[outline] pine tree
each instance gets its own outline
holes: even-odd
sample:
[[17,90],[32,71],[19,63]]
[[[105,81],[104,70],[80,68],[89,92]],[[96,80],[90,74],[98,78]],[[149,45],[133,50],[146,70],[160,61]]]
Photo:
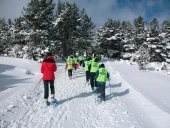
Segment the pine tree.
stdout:
[[131,23],[127,21],[123,21],[121,25],[121,32],[123,35],[122,40],[123,50],[124,48],[123,55],[123,59],[130,59],[133,55],[135,51],[135,48],[133,38],[133,27]]
[[162,37],[161,40],[162,43],[165,44],[165,48],[164,46],[166,53],[165,59],[167,63],[170,63],[170,21],[164,21],[162,25],[162,27],[160,35]]
[[8,33],[9,35],[8,30],[9,30],[8,25],[3,17],[3,19],[0,18],[0,47],[1,45],[0,50],[0,54],[3,54],[6,47],[7,47],[8,43]]
[[122,42],[121,39],[122,33],[120,31],[120,22],[118,21],[113,21],[112,19],[108,19],[108,21],[98,30],[97,35],[97,40],[101,48],[108,57],[111,56],[115,58],[120,59],[121,55],[121,54],[123,51],[123,46],[121,42]]
[[27,34],[26,39],[27,37],[27,42],[32,49],[39,47],[42,49],[44,49],[48,47],[51,48],[54,42],[55,33],[53,31],[53,26],[54,16],[53,12],[55,7],[55,5],[53,2],[53,0],[31,0],[31,1],[28,5],[23,11],[24,23],[23,25]]
[[60,0],[57,6],[56,15],[55,27],[56,27],[59,43],[60,41],[63,53],[63,57],[65,57],[71,54],[75,54],[75,52],[84,50],[88,45],[89,47],[91,39],[92,33],[92,29],[93,31],[94,26],[87,14],[86,15],[84,8],[81,12],[75,3],[72,4],[67,2],[62,2]]
[[135,33],[134,41],[135,45],[135,49],[138,50],[141,45],[142,47],[143,42],[147,41],[146,40],[146,34],[144,28],[144,21],[142,17],[140,16],[138,17],[135,19],[134,19]]
[[79,48],[79,51],[83,51],[89,47],[91,47],[91,45],[94,41],[93,40],[94,34],[93,30],[95,26],[94,27],[93,21],[92,23],[90,16],[89,18],[85,11],[85,9],[83,9],[80,13],[80,17],[79,22],[80,20],[80,24],[77,28],[77,41],[76,39],[77,45],[76,44],[78,50]]
[[78,12],[78,6],[77,8],[76,4],[71,4],[67,2],[65,3],[59,1],[58,6],[56,7],[58,7],[56,11],[57,17],[61,17],[61,18],[57,25],[56,26],[58,31],[57,35],[58,33],[58,38],[61,43],[61,46],[63,50],[63,55],[64,57],[70,54],[72,54],[73,50],[74,50],[74,46],[75,46],[73,42],[76,35],[76,25],[77,27],[79,17]]
[[153,62],[153,61],[157,61],[161,62],[164,61],[164,57],[162,56],[164,52],[164,46],[162,42],[161,44],[159,37],[158,38],[159,32],[159,26],[158,22],[156,18],[155,18],[150,22],[149,27],[149,28],[147,36],[147,42],[149,50],[150,57],[150,61]]

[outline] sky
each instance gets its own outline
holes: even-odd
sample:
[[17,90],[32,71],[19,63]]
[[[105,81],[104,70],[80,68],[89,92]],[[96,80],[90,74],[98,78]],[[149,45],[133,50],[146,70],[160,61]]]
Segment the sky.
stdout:
[[[127,20],[133,22],[133,21],[136,17],[141,16],[145,19],[143,20],[149,22],[154,18],[157,18],[160,23],[165,20],[170,20],[170,1],[168,0],[61,0],[63,1],[67,1],[72,3],[75,2],[81,10],[84,8],[89,16],[91,17],[93,22],[98,26],[104,24],[107,20],[109,18],[116,20],[121,20],[119,21]],[[31,0],[0,0],[0,17],[11,18],[13,19],[21,15],[22,10],[24,5],[26,8],[27,3]],[[54,2],[58,3],[58,0],[54,0]]]

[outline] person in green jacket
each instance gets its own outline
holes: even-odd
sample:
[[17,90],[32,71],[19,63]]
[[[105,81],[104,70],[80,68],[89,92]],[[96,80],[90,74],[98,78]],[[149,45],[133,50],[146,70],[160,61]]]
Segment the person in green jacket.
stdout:
[[78,58],[75,56],[74,55],[73,62],[74,68],[75,70],[78,69]]
[[72,78],[72,74],[73,66],[73,60],[69,55],[66,61],[66,65],[65,69],[69,68],[68,69],[68,75],[70,79]]
[[84,63],[83,64],[84,69],[86,73],[86,83],[88,83],[90,78],[90,73],[89,68],[88,68],[91,63],[91,57],[88,57]]
[[93,60],[89,66],[90,76],[90,82],[92,90],[94,91],[94,88],[95,84],[94,77],[100,65],[101,64],[99,64],[97,59],[94,59],[94,62]]
[[101,101],[105,101],[105,87],[107,79],[109,79],[109,77],[110,77],[108,72],[107,69],[106,69],[104,64],[101,64],[99,67],[98,71],[97,71],[95,76],[96,84],[96,89],[97,87],[96,92],[98,97]]
[[85,56],[81,55],[79,57],[79,65],[82,66],[84,62],[84,57]]

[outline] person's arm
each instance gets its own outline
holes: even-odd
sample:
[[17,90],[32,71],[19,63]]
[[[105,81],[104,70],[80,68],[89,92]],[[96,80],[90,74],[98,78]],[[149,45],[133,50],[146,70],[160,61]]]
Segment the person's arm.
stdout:
[[91,67],[91,63],[88,67],[88,68],[90,72]]
[[99,75],[99,70],[98,70],[95,75],[94,77],[95,81]]
[[56,72],[57,71],[57,67],[55,63],[54,64],[54,72]]
[[66,66],[65,69],[67,69],[68,65],[66,62]]
[[44,63],[42,61],[41,69],[41,73],[44,73]]
[[110,75],[107,71],[107,77],[109,80],[110,76]]

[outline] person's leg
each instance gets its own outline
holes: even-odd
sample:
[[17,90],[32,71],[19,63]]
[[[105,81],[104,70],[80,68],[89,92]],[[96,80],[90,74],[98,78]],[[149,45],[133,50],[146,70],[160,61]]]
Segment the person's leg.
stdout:
[[49,93],[48,80],[44,80],[44,96],[45,102],[47,106],[50,104],[48,100]]
[[105,85],[104,83],[101,87],[101,97],[104,102],[105,100]]
[[51,98],[54,99],[55,93],[54,84],[54,80],[50,80],[50,84],[51,94]]
[[87,71],[87,81],[91,80],[90,79],[90,73],[91,72]]
[[90,81],[92,90],[94,90],[94,74],[92,72],[90,76]]
[[48,99],[49,94],[48,81],[46,80],[44,80],[44,99]]

